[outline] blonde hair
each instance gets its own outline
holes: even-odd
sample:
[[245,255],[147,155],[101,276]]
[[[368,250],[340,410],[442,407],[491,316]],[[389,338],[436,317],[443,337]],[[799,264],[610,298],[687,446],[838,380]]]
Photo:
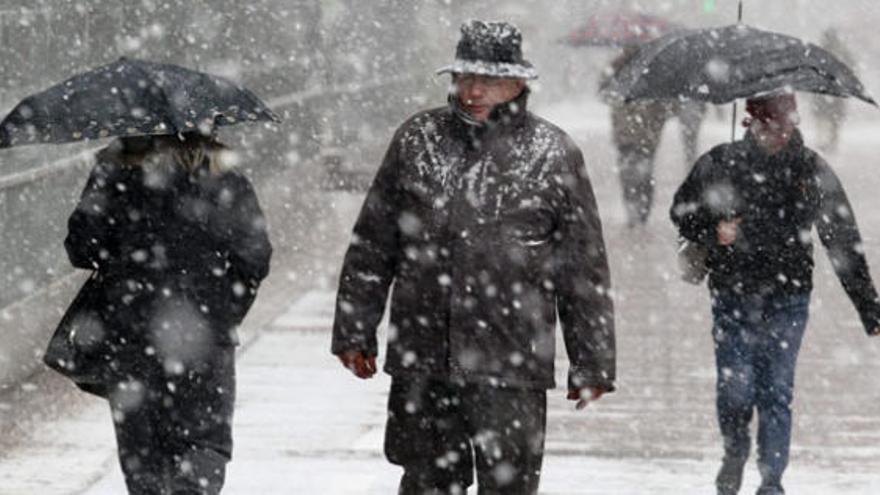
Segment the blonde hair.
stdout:
[[190,173],[194,173],[205,164],[211,175],[219,175],[227,170],[222,161],[222,155],[228,148],[212,137],[206,137],[196,134],[197,138],[188,137],[183,140],[173,136],[165,140],[167,150],[173,158],[174,163]]
[[120,138],[109,146],[105,151],[110,154],[114,155],[115,161],[131,166],[167,168],[176,167],[190,173],[194,173],[204,166],[211,175],[221,175],[230,169],[229,165],[224,163],[223,155],[228,152],[229,148],[212,136],[206,136],[196,133],[188,133],[181,135],[141,136]]

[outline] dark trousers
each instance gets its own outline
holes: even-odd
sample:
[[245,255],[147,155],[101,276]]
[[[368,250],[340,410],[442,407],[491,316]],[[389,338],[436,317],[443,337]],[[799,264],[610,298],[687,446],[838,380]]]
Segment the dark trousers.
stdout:
[[225,466],[231,460],[232,444],[231,427],[235,394],[234,347],[220,347],[203,361],[178,374],[173,370],[143,379],[135,379],[117,384],[111,392],[110,402],[115,428],[120,463],[130,495],[219,495],[225,479]]
[[435,380],[394,378],[391,387],[385,443],[385,451],[389,461],[404,468],[399,495],[430,495],[463,494],[473,482],[473,472],[476,468],[479,495],[531,495],[537,493],[543,453],[546,416],[546,390],[502,389],[485,385],[457,385]]
[[646,222],[650,214],[654,196],[655,184],[653,175],[654,165],[654,156],[656,152],[656,145],[647,145],[637,145],[621,146],[618,151],[618,165],[624,203],[626,211],[628,224],[631,226]]
[[788,463],[792,421],[791,406],[793,395],[796,362],[808,317],[809,295],[795,295],[769,299],[720,296],[713,298],[714,334],[717,371],[717,408],[719,424],[724,441],[724,460],[716,482],[719,495],[737,494],[741,485],[742,474],[750,449],[749,426],[756,408],[758,416],[758,464],[762,479],[758,495],[776,495],[784,493],[781,480]]

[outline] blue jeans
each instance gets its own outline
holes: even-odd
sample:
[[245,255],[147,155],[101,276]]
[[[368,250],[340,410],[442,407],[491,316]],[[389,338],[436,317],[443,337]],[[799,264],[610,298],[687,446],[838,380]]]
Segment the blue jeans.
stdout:
[[768,298],[733,295],[718,295],[713,298],[714,337],[717,369],[717,413],[724,444],[724,462],[717,482],[719,494],[734,494],[738,492],[750,447],[749,425],[756,408],[758,415],[758,464],[762,479],[758,495],[784,494],[780,479],[788,463],[791,432],[791,410],[796,362],[808,316],[809,294]]

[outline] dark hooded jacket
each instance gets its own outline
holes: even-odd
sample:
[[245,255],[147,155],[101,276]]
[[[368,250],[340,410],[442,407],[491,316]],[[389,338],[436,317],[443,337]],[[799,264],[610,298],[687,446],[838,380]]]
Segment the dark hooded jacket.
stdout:
[[611,391],[615,377],[615,355],[613,314],[608,267],[597,208],[580,150],[563,131],[526,111],[527,91],[511,103],[495,108],[488,124],[473,123],[451,98],[449,106],[416,114],[397,130],[360,213],[341,273],[331,352],[359,351],[377,355],[377,331],[392,286],[386,371],[394,377],[412,375],[524,388],[554,387],[555,330],[558,314],[571,366],[568,383],[572,387],[594,386]]
[[[721,293],[772,297],[791,294],[808,294],[812,288],[813,257],[812,230],[815,225],[821,241],[827,249],[832,265],[846,292],[854,304],[866,329],[873,332],[880,324],[880,303],[869,272],[854,214],[840,181],[828,164],[815,152],[805,146],[800,133],[796,132],[788,146],[777,154],[769,155],[760,148],[750,132],[743,140],[718,146],[700,158],[675,195],[670,214],[682,237],[708,247],[709,286],[712,290]],[[737,239],[731,247],[717,244],[716,227],[721,220],[740,218]]]
[[260,281],[267,275],[271,253],[265,220],[250,182],[237,172],[210,174],[206,167],[190,174],[168,164],[130,165],[116,153],[106,150],[100,152],[76,210],[70,215],[65,245],[72,265],[95,272],[77,299],[86,307],[72,309],[90,313],[101,324],[91,355],[113,369],[102,369],[105,378],[148,374],[152,371],[188,365],[187,361],[202,358],[215,346],[230,346],[238,343],[235,327],[241,322],[255,298]]

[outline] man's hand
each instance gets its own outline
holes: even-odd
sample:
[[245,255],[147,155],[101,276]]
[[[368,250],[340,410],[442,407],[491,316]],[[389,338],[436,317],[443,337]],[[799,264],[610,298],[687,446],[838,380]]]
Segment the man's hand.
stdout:
[[721,220],[716,227],[717,241],[720,246],[731,246],[736,240],[738,232],[738,225],[742,222],[742,218],[735,218],[731,220]]
[[568,400],[577,401],[576,408],[578,410],[582,410],[591,402],[599,399],[606,391],[602,389],[593,387],[584,387],[578,390],[569,390],[567,397]]
[[347,351],[337,355],[343,366],[351,371],[356,377],[363,379],[371,378],[377,372],[376,363],[376,356],[368,356],[364,353],[360,351]]

